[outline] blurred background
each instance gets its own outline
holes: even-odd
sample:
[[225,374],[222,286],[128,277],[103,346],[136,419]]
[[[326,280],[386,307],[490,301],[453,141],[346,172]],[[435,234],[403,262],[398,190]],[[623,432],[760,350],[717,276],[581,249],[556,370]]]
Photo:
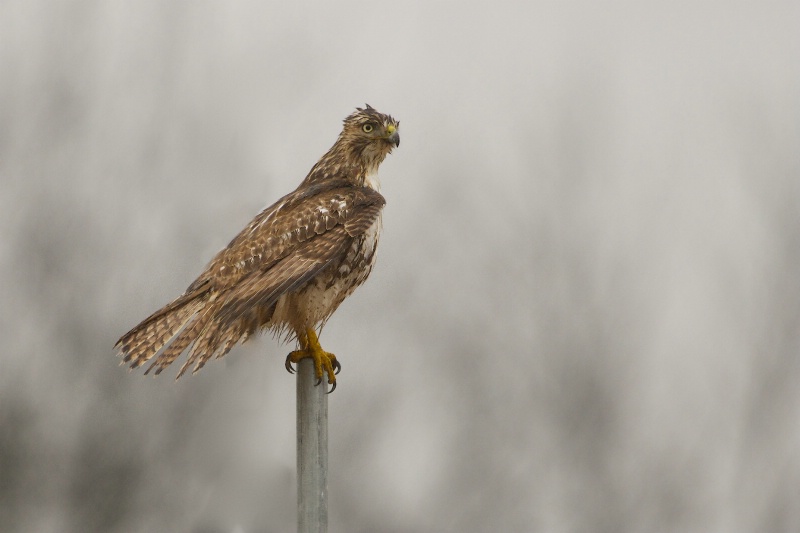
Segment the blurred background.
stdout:
[[279,532],[295,530],[295,382],[282,366],[290,348],[265,335],[176,383],[174,367],[155,379],[122,368],[111,347],[124,332],[184,290],[205,265],[259,210],[295,187],[336,138],[343,118],[365,102],[401,120],[402,146],[383,163],[384,232],[373,276],[329,321],[321,341],[344,362],[338,389],[330,398],[330,530],[334,532],[501,531],[588,532],[800,532],[800,4],[791,1],[593,2],[200,2],[149,0],[134,2],[8,0],[0,3],[0,526],[2,532]]

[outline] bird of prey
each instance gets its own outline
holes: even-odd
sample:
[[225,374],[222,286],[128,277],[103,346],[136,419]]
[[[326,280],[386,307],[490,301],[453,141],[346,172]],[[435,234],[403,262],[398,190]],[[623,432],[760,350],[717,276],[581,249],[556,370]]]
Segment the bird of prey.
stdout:
[[188,348],[188,357],[178,373],[179,379],[191,366],[196,373],[211,357],[222,358],[237,342],[246,340],[257,331],[267,330],[297,341],[298,347],[287,356],[284,366],[293,373],[293,364],[304,358],[313,358],[318,385],[325,375],[333,392],[341,365],[334,355],[323,350],[318,339],[318,332],[347,296],[365,281],[374,265],[381,226],[381,212],[386,200],[379,192],[378,167],[399,143],[399,122],[367,105],[346,117],[342,131],[333,145],[312,168],[299,187],[262,211],[223,249],[219,252],[183,294],[147,318],[119,339],[115,346],[132,369],[153,359],[145,374],[153,370],[158,375]]

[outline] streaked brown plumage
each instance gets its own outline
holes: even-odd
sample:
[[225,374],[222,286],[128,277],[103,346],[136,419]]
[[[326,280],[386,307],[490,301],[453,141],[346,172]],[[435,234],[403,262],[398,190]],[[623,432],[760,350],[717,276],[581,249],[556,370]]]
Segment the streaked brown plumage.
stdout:
[[258,214],[211,262],[182,295],[140,323],[116,342],[125,362],[136,368],[153,359],[146,372],[160,373],[188,348],[188,357],[178,373],[179,378],[191,367],[195,373],[212,357],[222,357],[238,342],[263,329],[296,338],[300,348],[287,356],[286,367],[291,371],[291,363],[308,356],[314,359],[317,378],[325,374],[335,389],[335,372],[341,367],[334,356],[322,350],[317,339],[317,332],[347,296],[368,277],[373,265],[381,226],[381,213],[385,200],[378,190],[377,171],[381,162],[399,143],[398,121],[367,106],[346,117],[343,129],[334,145],[314,166],[298,188]]

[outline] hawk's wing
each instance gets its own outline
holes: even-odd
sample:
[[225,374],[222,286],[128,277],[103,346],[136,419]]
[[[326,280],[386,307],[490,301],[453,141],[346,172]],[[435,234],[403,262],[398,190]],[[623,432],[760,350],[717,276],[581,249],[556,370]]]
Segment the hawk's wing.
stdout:
[[383,196],[369,187],[354,187],[349,184],[333,182],[309,187],[292,193],[261,213],[212,263],[231,271],[235,279],[222,295],[218,316],[224,323],[236,320],[255,305],[262,308],[272,306],[281,295],[303,285],[333,261],[339,259],[346,253],[354,238],[361,235],[376,222],[385,203]]

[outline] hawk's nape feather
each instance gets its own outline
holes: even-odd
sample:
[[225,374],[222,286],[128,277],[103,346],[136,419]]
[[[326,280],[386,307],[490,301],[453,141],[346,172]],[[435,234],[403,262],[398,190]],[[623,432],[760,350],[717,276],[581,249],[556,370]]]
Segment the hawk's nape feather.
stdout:
[[292,332],[303,348],[311,330],[321,327],[346,297],[366,279],[374,263],[376,246],[381,224],[379,215],[386,201],[378,191],[376,175],[379,164],[399,143],[398,122],[368,106],[347,117],[342,132],[334,145],[312,169],[298,188],[258,214],[209,264],[183,295],[153,314],[121,338],[117,344],[125,362],[136,368],[153,359],[146,372],[154,370],[157,375],[188,349],[188,357],[178,373],[178,378],[193,366],[196,373],[211,357],[222,357],[236,344],[262,329]]

